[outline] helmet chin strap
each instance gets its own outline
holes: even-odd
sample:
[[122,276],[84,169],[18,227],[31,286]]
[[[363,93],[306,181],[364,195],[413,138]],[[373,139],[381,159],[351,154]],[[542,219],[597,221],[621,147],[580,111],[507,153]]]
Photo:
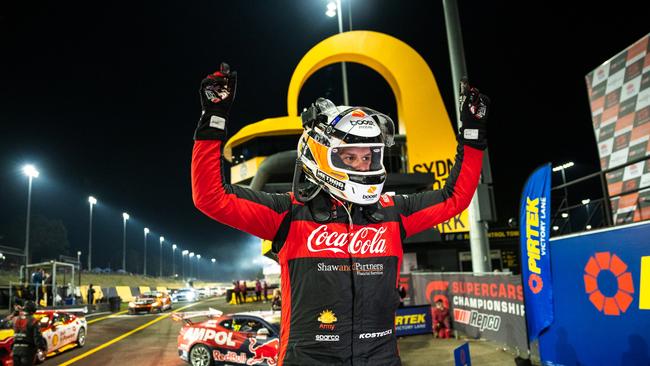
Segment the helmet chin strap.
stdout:
[[350,211],[345,204],[334,195],[331,192],[327,191],[330,196],[339,203],[342,205],[348,216],[349,220],[349,231],[351,232],[353,231],[353,227],[352,216],[350,212]]

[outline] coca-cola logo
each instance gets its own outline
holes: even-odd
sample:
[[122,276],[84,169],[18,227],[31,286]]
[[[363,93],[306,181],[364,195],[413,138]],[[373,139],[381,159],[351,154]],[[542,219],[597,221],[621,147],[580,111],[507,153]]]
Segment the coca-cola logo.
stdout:
[[329,251],[335,253],[345,254],[346,252],[350,254],[378,254],[385,253],[386,249],[386,241],[383,236],[387,229],[384,227],[375,228],[369,227],[364,227],[355,232],[349,233],[341,233],[334,231],[329,231],[327,225],[322,225],[309,234],[307,245],[309,251],[314,252],[318,252]]

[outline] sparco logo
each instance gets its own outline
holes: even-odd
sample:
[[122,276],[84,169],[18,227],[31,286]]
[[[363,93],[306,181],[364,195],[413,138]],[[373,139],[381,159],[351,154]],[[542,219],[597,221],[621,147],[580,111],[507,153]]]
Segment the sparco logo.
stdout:
[[339,190],[343,191],[345,188],[345,183],[342,182],[334,178],[333,178],[319,170],[317,172],[317,177],[322,180],[326,183],[334,187]]
[[386,249],[386,245],[385,241],[382,237],[386,231],[385,227],[376,228],[368,227],[364,227],[353,233],[347,233],[329,232],[327,225],[322,225],[309,234],[307,245],[309,251],[314,252],[331,251],[331,252],[344,254],[346,250],[340,249],[346,247],[349,254],[367,254],[365,253],[376,254],[385,253]]
[[315,338],[316,341],[325,342],[338,342],[339,340],[339,335],[316,335]]

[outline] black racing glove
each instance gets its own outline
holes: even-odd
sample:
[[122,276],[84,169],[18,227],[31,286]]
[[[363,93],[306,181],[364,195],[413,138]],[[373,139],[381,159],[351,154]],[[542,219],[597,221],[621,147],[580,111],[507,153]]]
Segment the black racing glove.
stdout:
[[237,72],[230,72],[230,66],[226,63],[221,63],[220,70],[209,75],[201,81],[200,94],[202,109],[202,114],[195,132],[194,140],[207,140],[224,139],[226,135],[226,125],[232,103],[235,97],[237,80]]
[[478,89],[470,86],[466,78],[462,78],[459,99],[460,111],[460,119],[462,123],[459,139],[466,145],[482,150],[487,149],[487,119],[490,101],[488,97],[480,93]]

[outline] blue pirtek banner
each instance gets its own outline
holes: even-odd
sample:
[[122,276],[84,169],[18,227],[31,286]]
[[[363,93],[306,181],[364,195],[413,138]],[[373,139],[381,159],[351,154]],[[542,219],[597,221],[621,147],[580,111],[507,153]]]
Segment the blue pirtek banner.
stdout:
[[550,234],[550,208],[551,164],[546,164],[535,171],[529,178],[523,190],[520,206],[520,239],[522,270],[522,283],[524,291],[524,297],[529,342],[538,338],[541,332],[553,322],[552,287],[550,265],[550,257],[548,241]]
[[422,334],[432,334],[432,325],[431,306],[427,305],[425,306],[418,306],[398,308],[395,318],[396,332],[396,336],[400,336]]

